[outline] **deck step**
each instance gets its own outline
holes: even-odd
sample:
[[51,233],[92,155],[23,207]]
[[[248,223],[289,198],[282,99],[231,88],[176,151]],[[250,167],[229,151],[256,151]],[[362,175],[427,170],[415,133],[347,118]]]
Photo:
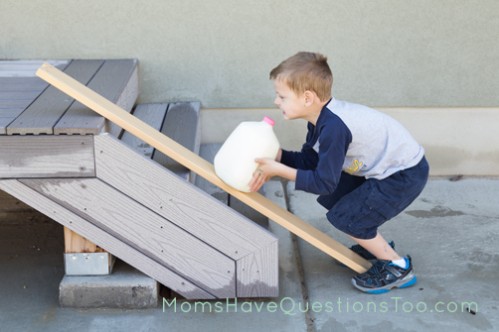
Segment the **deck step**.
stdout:
[[[196,187],[197,186],[214,197],[218,199],[262,227],[268,228],[269,222],[268,218],[259,212],[253,209],[239,200],[201,177],[197,177],[195,183]],[[212,163],[216,154],[222,145],[221,143],[213,143],[209,144],[201,144],[199,155],[204,159]],[[264,195],[264,187],[259,192]]]

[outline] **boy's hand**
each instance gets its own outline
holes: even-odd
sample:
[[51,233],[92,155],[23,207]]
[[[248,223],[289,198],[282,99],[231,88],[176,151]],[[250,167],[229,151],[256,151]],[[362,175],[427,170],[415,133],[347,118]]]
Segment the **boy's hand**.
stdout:
[[277,173],[279,163],[272,159],[268,158],[259,158],[254,160],[260,165],[253,174],[253,177],[249,184],[250,190],[254,192],[258,191],[264,183],[268,181],[272,176],[278,175],[278,171]]

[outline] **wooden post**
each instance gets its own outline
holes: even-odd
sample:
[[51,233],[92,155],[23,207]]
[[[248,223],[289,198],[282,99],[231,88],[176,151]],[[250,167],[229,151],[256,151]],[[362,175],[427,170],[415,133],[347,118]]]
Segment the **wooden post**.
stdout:
[[215,174],[213,165],[129,113],[58,69],[49,64],[44,64],[37,70],[36,75],[109,120],[137,137],[219,187],[298,236],[355,271],[359,273],[365,272],[371,265],[368,261],[362,258],[338,242],[286,210],[278,206],[258,193],[247,193],[241,192],[227,185]]
[[104,251],[93,243],[85,238],[65,227],[64,228],[64,233],[65,253],[92,253],[100,251]]

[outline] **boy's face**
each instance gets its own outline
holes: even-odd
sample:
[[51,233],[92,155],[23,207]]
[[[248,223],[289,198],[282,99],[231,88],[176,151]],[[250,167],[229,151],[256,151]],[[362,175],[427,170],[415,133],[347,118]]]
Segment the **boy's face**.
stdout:
[[307,115],[305,108],[305,95],[300,96],[290,89],[286,82],[281,79],[274,80],[274,85],[276,96],[274,102],[279,108],[282,112],[284,118],[288,120],[292,119],[303,118]]

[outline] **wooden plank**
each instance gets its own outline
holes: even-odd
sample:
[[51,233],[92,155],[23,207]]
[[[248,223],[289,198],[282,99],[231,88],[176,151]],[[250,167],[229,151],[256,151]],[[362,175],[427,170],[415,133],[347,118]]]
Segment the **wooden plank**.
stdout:
[[274,242],[267,246],[244,257],[237,261],[237,273],[238,277],[237,290],[237,297],[277,297],[279,294],[279,280],[278,247],[278,243]]
[[235,297],[235,262],[178,227],[98,179],[25,179],[19,181],[46,196],[60,205],[88,220],[98,227],[124,242],[138,248],[152,258],[161,262],[171,270],[185,277],[218,297]]
[[0,77],[0,91],[5,92],[17,92],[22,91],[20,92],[31,91],[43,91],[48,85],[47,83],[37,77]]
[[33,91],[1,91],[0,89],[0,105],[3,105],[4,102],[11,100],[27,100],[32,101],[38,96],[41,91],[31,90]]
[[[246,270],[240,270],[237,264],[237,284],[244,289],[243,294],[255,296],[274,296],[277,288],[276,280],[278,271],[272,265],[278,266],[277,238],[272,234],[252,224],[250,220],[229,209],[194,186],[189,185],[166,169],[153,162],[138,155],[108,134],[95,136],[95,147],[98,152],[96,160],[97,176],[101,179],[150,209],[226,255],[232,259],[241,261],[243,266],[251,256],[251,269],[246,266]],[[276,250],[261,258],[262,249],[275,245]]]
[[23,110],[32,103],[32,100],[23,100],[15,99],[11,99],[9,100],[1,101],[1,109],[13,109],[22,108]]
[[[212,196],[216,198],[220,201],[227,205],[229,204],[229,195],[224,191],[220,188],[214,185],[203,178],[198,176],[195,181],[195,185]],[[214,157],[220,148],[222,144],[215,143],[213,144],[205,144],[201,145],[199,153],[200,157],[204,159],[210,163],[213,163]]]
[[76,233],[72,231],[68,228],[64,226],[64,233],[65,253],[92,253],[100,251],[97,245]]
[[[200,137],[200,122],[199,120],[200,102],[184,102],[182,103],[175,103],[170,105],[162,127],[161,132],[194,153],[199,155]],[[152,159],[187,180],[193,182],[190,176],[190,170],[156,149]]]
[[0,178],[25,178],[48,177],[95,177],[94,154],[93,137],[89,136],[84,137],[34,136],[0,136]]
[[[167,112],[168,104],[140,104],[133,110],[133,115],[151,126],[157,130],[159,130],[162,124]],[[155,149],[135,136],[125,131],[121,137],[121,141],[136,151],[140,154],[145,156],[151,158]]]
[[163,284],[167,286],[174,291],[189,299],[215,299],[216,297],[185,278],[180,276],[161,264],[161,263],[149,257],[134,246],[125,243],[69,210],[63,207],[39,193],[16,180],[0,180],[0,189],[28,204],[50,218],[78,233],[90,239],[103,248],[125,262],[133,266],[142,272]]
[[69,60],[0,60],[0,77],[34,77],[37,69],[45,62],[49,63],[54,66],[62,70],[68,64]]
[[[123,109],[130,112],[133,108],[138,97],[139,90],[138,67],[138,61],[134,59],[135,63],[135,67],[129,80],[127,84],[123,90],[121,95],[115,104],[119,106]],[[106,119],[106,131],[117,137],[121,136],[123,129],[114,123]]]
[[[23,135],[30,134],[53,134],[53,128],[59,119],[73,102],[73,99],[68,97],[53,87],[48,87],[24,112],[7,127],[7,135],[19,134]],[[75,78],[79,82],[86,84],[93,76],[102,64],[103,60],[73,60],[65,70],[67,74]]]
[[[136,70],[137,64],[135,60],[106,60],[100,67],[87,85],[91,89],[97,92],[114,103],[123,102],[120,98],[128,85],[134,71]],[[75,101],[54,126],[54,134],[79,134],[83,135],[90,134],[98,134],[104,129],[105,123],[105,119],[77,101]],[[130,111],[138,94],[136,89],[132,104],[120,105],[128,108]]]
[[181,228],[189,231],[191,235],[200,239],[232,259],[237,260],[268,244],[276,241],[275,237],[270,233],[251,224],[253,223],[194,186],[190,185],[167,169],[148,159],[141,156],[108,134],[95,136],[96,162],[97,177]]
[[241,192],[227,185],[216,176],[213,165],[133,116],[59,70],[48,64],[44,64],[37,72],[37,75],[49,83],[58,88],[121,127],[137,136],[141,139],[196,173],[221,188],[298,236],[360,274],[364,272],[372,265],[368,262],[343,245],[286,210],[276,205],[258,193],[247,193]]

